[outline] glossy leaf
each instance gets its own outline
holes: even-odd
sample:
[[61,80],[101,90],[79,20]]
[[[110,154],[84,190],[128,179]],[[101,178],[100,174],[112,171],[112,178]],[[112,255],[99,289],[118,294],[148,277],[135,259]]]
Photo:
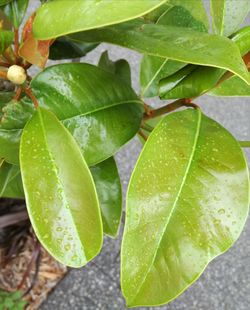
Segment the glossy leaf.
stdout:
[[239,76],[248,83],[250,83],[250,77],[242,59],[238,48],[235,43],[228,39],[217,35],[213,35],[179,27],[171,26],[166,27],[154,24],[145,24],[140,20],[136,20],[131,22],[95,30],[77,33],[70,36],[77,41],[95,41],[99,42],[103,41],[116,44],[136,50],[139,52],[189,63],[222,68],[230,71]]
[[239,1],[231,0],[210,0],[211,8],[211,12],[214,32],[220,35],[229,36],[238,29],[240,25],[244,20],[250,10],[250,2],[247,0],[237,0]]
[[[175,73],[181,69],[186,65],[185,63],[161,58],[159,57],[144,55],[141,64],[140,78],[141,88],[142,88],[141,93],[143,97],[153,97],[158,95],[158,85],[160,80],[169,76]],[[161,25],[168,26],[168,25],[189,28],[199,31],[207,32],[207,27],[203,23],[203,21],[198,20],[194,18],[190,11],[185,8],[186,0],[181,5],[180,1],[176,1],[176,5],[173,5],[173,7],[167,9],[158,19],[156,23]],[[203,9],[199,10],[199,17],[204,15],[205,13],[204,7],[201,5]],[[197,3],[198,3],[200,8],[201,1],[199,1],[195,3],[191,0],[193,3],[192,7],[196,7]]]
[[235,76],[232,77],[224,82],[220,85],[212,90],[208,93],[209,95],[220,96],[237,97],[241,96],[242,97],[246,97],[250,96],[250,86],[242,81],[242,80]]
[[122,246],[121,279],[122,290],[127,302],[128,306],[150,305],[158,305],[166,303],[178,296],[198,278],[212,259],[224,252],[234,243],[241,233],[247,217],[249,206],[249,178],[246,160],[238,143],[226,129],[197,110],[190,109],[165,116],[152,133],[146,143],[138,160],[130,181],[127,197],[126,222]]
[[18,28],[20,25],[25,15],[29,2],[29,0],[13,0],[3,8],[3,10],[5,14],[13,24],[14,28]]
[[118,232],[122,211],[122,197],[121,184],[118,172],[114,158],[110,156],[110,158],[97,165],[92,167],[91,171],[95,184],[99,200],[101,212],[102,216],[103,228],[104,233],[112,237],[116,236]]
[[11,45],[14,37],[13,36],[13,32],[9,31],[5,31],[0,29],[0,53],[3,53],[7,48],[8,47]]
[[[119,148],[131,139],[136,134],[139,129],[143,113],[143,105],[129,85],[118,79],[112,74],[92,65],[91,64],[63,64],[50,67],[39,74],[32,80],[31,85],[34,94],[37,98],[41,106],[54,112],[57,116],[70,131],[78,143],[84,155],[85,159],[89,165],[94,165],[102,161],[115,154]],[[5,120],[0,126],[0,157],[4,157],[9,163],[16,163],[18,156],[18,142],[17,135],[21,136],[21,131],[24,125],[31,116],[34,110],[31,102],[25,100],[19,105],[16,104],[6,107]],[[6,145],[10,144],[10,154]],[[15,144],[16,151],[12,150]],[[5,145],[4,149],[1,145]]]
[[[200,66],[197,66],[193,71],[185,76],[181,79],[179,79],[178,74],[170,76],[166,78],[161,80],[159,84],[159,94],[162,99],[192,98],[200,95],[215,87],[220,78],[224,75],[225,71],[223,69]],[[250,49],[250,27],[248,26],[243,28],[232,36],[232,40],[235,42],[239,49],[242,56],[246,54]],[[178,83],[173,84],[173,80],[178,81]],[[244,82],[240,84],[247,84]],[[247,86],[243,87],[246,89]]]
[[121,79],[122,79],[127,83],[130,85],[131,85],[131,72],[129,64],[125,59],[120,59],[114,62],[110,60],[108,55],[108,51],[106,51],[102,53],[102,54],[99,61],[98,66],[108,72],[112,73],[116,75]]
[[[177,6],[182,8],[188,11],[195,20],[201,22],[208,30],[209,26],[208,18],[204,7],[204,5],[202,0],[168,0],[167,2],[158,8],[144,16],[145,19],[150,21],[156,23],[159,18],[164,15],[169,10]],[[180,20],[184,17],[182,17],[179,21],[180,22],[182,23],[184,21]]]
[[19,166],[13,165],[11,165],[5,162],[4,161],[0,167],[0,197],[15,198],[24,198],[24,194],[23,189],[21,175]]
[[72,41],[68,36],[64,36],[59,38],[55,40],[55,42],[51,45],[49,53],[49,58],[53,60],[71,59],[75,58],[79,58],[84,56],[89,52],[98,46],[98,44],[92,43],[84,43],[86,42],[79,43]]
[[102,226],[98,200],[91,174],[83,157],[78,146],[70,134],[52,113],[44,109],[39,108],[24,128],[21,140],[20,153],[20,158],[21,170],[28,213],[33,227],[37,237],[50,254],[63,264],[74,267],[80,267],[84,265],[99,253],[102,245]]
[[33,30],[36,37],[41,40],[55,38],[67,34],[92,29],[123,22],[139,17],[151,11],[166,2],[166,0],[132,0],[134,1],[126,0],[121,1],[113,0],[108,1],[104,0],[95,1],[91,6],[88,0],[61,0],[59,1],[55,1],[44,4],[38,11]]

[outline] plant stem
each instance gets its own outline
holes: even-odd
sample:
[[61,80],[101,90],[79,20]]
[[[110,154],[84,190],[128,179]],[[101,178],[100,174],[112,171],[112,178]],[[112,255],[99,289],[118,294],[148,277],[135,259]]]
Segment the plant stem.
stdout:
[[0,62],[0,66],[5,67],[9,68],[7,67],[11,66],[9,64],[4,62]]
[[26,94],[32,101],[36,109],[37,108],[39,107],[39,104],[36,98],[32,92],[32,90],[30,88],[26,87],[24,87],[23,90]]
[[238,141],[241,147],[246,148],[250,148],[250,141]]
[[141,128],[149,132],[152,132],[154,128],[155,127],[153,127],[146,123],[142,123],[141,126]]
[[146,142],[148,138],[148,136],[144,134],[140,129],[138,132],[138,133]]
[[22,88],[20,87],[18,87],[16,91],[15,96],[14,95],[13,100],[19,101],[22,91]]
[[176,110],[184,106],[188,107],[192,107],[196,109],[200,108],[195,104],[190,102],[190,99],[179,99],[175,101],[160,108],[156,109],[150,111],[150,113],[144,114],[144,120],[147,120],[151,118],[155,118],[164,114],[166,114]]
[[0,71],[0,78],[5,79],[3,80],[8,80],[7,76],[7,72],[3,71]]

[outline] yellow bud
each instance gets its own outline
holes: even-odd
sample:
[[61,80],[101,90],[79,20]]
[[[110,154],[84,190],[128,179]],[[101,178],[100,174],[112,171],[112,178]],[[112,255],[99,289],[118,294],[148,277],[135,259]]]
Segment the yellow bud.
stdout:
[[27,76],[26,77],[26,73],[23,67],[17,65],[13,65],[8,69],[7,74],[7,78],[13,83],[19,85],[23,84],[26,80]]

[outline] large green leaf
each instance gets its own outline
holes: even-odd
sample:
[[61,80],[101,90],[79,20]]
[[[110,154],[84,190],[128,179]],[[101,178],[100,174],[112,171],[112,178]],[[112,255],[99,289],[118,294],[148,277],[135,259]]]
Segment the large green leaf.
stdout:
[[189,110],[173,113],[165,117],[157,126],[148,139],[139,158],[131,178],[128,190],[125,231],[122,245],[121,280],[122,290],[129,306],[150,305],[157,305],[169,302],[180,294],[198,278],[211,260],[228,249],[240,235],[247,217],[249,206],[249,178],[246,160],[238,143],[226,129],[197,110]]
[[[178,76],[179,72],[176,74],[168,77],[161,80],[159,84],[159,94],[162,99],[192,98],[200,95],[215,87],[219,79],[224,75],[225,71],[222,69],[203,66],[197,66],[192,72],[188,72],[181,80]],[[242,56],[246,54],[250,49],[250,27],[248,26],[243,28],[232,36],[232,40],[236,43],[239,49]],[[243,80],[241,84],[245,84],[244,88],[247,89],[247,85]],[[173,83],[173,81],[177,81],[177,83]],[[238,81],[241,80],[237,77]]]
[[[70,131],[78,143],[88,164],[93,165],[106,159],[116,153],[118,149],[134,136],[139,129],[143,113],[143,105],[131,87],[121,79],[117,79],[115,75],[105,71],[100,68],[87,64],[78,64],[63,64],[50,67],[46,69],[39,74],[32,80],[31,85],[34,94],[37,98],[41,106],[54,112],[56,115]],[[11,163],[17,163],[18,152],[13,160],[14,153],[9,153],[6,146],[8,143],[18,151],[18,143],[17,134],[20,136],[22,128],[26,122],[32,115],[34,110],[31,103],[26,100],[19,105],[13,105],[5,108],[9,110],[5,115],[5,121],[0,123],[0,157],[4,158]],[[12,139],[12,131],[14,135]],[[2,148],[3,142],[5,146]]]
[[10,19],[13,24],[14,27],[17,28],[19,27],[25,15],[29,2],[29,0],[13,0],[3,8],[3,10],[6,16]]
[[131,85],[131,72],[129,64],[125,59],[120,59],[114,62],[113,61],[109,59],[108,52],[109,51],[104,51],[106,52],[103,52],[99,60],[98,66],[103,69],[116,75],[121,79],[122,79],[127,83],[130,85]]
[[6,49],[8,47],[11,45],[14,37],[13,34],[13,32],[9,31],[5,31],[0,29],[0,53],[3,53]]
[[250,1],[246,0],[210,0],[211,8],[211,12],[214,32],[221,35],[229,36],[238,29],[240,25],[244,20],[250,10]]
[[94,180],[100,204],[101,213],[102,215],[103,229],[104,233],[112,237],[116,236],[118,232],[122,211],[122,196],[121,185],[119,176],[115,161],[113,157],[108,159],[91,168],[91,172]]
[[64,36],[55,40],[55,41],[50,48],[49,54],[49,58],[53,60],[70,59],[75,58],[79,58],[84,56],[89,52],[95,48],[96,48],[98,44],[82,42],[80,43],[72,41],[68,36]]
[[39,108],[24,128],[21,140],[20,153],[20,160],[23,183],[27,207],[30,219],[35,232],[40,241],[50,254],[63,264],[74,267],[80,267],[84,265],[99,253],[102,245],[102,226],[98,200],[92,177],[90,172],[77,144],[70,134],[52,113],[42,108]]
[[[185,66],[185,63],[161,58],[159,57],[144,55],[141,64],[140,78],[141,86],[141,92],[142,96],[147,97],[153,97],[158,95],[158,85],[160,80],[169,76],[173,74]],[[166,10],[158,19],[156,23],[162,25],[169,26],[167,25],[189,28],[199,31],[207,32],[207,29],[203,22],[194,18],[190,11],[185,8],[186,0],[181,5],[180,1],[176,1],[176,4],[171,8]],[[199,10],[199,17],[203,16],[205,13],[204,7],[202,5],[202,1],[190,0],[195,8],[198,3],[200,7],[204,9]]]
[[24,195],[20,170],[19,166],[13,165],[11,165],[5,162],[4,161],[0,167],[0,197],[17,198],[24,198]]
[[250,79],[248,72],[242,59],[238,48],[235,43],[228,39],[217,35],[213,35],[180,27],[172,26],[165,26],[153,24],[144,24],[143,21],[138,19],[127,23],[89,31],[82,32],[71,35],[76,41],[95,41],[99,42],[103,41],[116,44],[136,50],[139,52],[189,63],[222,68],[230,71],[239,76],[248,83],[250,83]]
[[41,40],[53,38],[67,34],[87,30],[123,22],[139,17],[151,11],[166,2],[166,0],[125,0],[121,1],[113,0],[105,1],[107,0],[98,0],[91,3],[87,0],[57,0],[43,5],[37,12],[33,27],[33,31],[36,37]]
[[250,86],[243,81],[239,78],[237,76],[233,76],[233,77],[227,80],[217,87],[212,90],[208,93],[209,95],[220,96],[239,97],[239,96],[246,97],[250,96]]

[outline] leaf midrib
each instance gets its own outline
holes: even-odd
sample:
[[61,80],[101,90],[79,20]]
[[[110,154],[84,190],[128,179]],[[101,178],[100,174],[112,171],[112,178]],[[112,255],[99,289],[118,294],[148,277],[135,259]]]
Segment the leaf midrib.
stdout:
[[201,125],[202,114],[200,110],[197,110],[198,114],[198,116],[196,132],[194,137],[194,141],[192,149],[188,163],[185,171],[184,176],[182,181],[178,192],[171,211],[169,215],[168,219],[164,227],[163,232],[160,238],[154,255],[151,263],[139,287],[138,288],[134,297],[130,304],[132,304],[134,300],[135,300],[141,289],[146,280],[149,273],[154,263],[163,238],[166,232],[167,228],[168,225],[175,210],[185,184],[192,164],[195,154],[195,153],[199,138]]
[[[45,131],[44,122],[43,124],[43,119],[41,111],[42,110],[38,110],[38,116],[41,124],[41,128],[44,139],[45,144],[48,152],[48,156],[50,157],[52,163],[56,161],[55,160],[51,152],[49,151],[49,147]],[[73,216],[72,215],[71,210],[69,207],[68,213],[69,213],[71,217],[72,223],[77,233],[77,239],[80,244],[81,246],[82,244],[81,240],[78,236],[80,235],[78,229],[75,224]],[[58,173],[56,169],[53,169],[54,173],[55,173],[56,177],[59,181],[59,182],[63,188],[64,188],[63,184],[62,184],[58,175]],[[87,261],[87,258],[85,253],[83,250],[83,254],[86,261]],[[64,196],[67,202],[67,198],[65,194]],[[83,246],[82,248],[84,248]]]

